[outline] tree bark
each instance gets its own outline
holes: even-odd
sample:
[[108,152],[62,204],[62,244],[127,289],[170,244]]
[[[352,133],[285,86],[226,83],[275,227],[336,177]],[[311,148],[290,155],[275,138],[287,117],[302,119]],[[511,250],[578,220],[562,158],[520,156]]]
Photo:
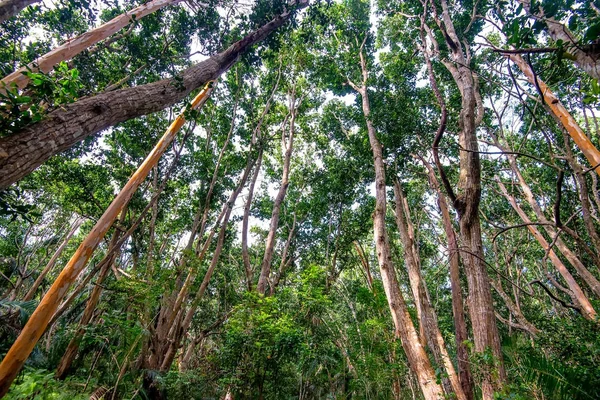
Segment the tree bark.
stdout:
[[466,397],[470,400],[474,399],[473,388],[473,379],[470,366],[468,350],[465,342],[468,340],[468,332],[464,312],[464,304],[460,279],[460,254],[458,248],[456,237],[445,196],[442,192],[433,168],[424,158],[420,158],[424,164],[428,171],[429,180],[437,195],[437,200],[440,210],[442,218],[442,222],[448,243],[448,253],[450,268],[450,276],[453,314],[455,329],[455,340],[457,351],[458,366],[460,382]]
[[5,0],[0,3],[0,24],[7,20],[13,17],[26,7],[30,5],[42,1],[40,0]]
[[[228,49],[183,71],[178,77],[166,79],[144,85],[103,93],[68,104],[52,112],[42,121],[24,129],[17,134],[0,139],[0,191],[31,172],[51,157],[71,147],[84,139],[109,127],[133,118],[159,111],[184,99],[193,90],[218,77],[235,63],[239,56],[255,44],[262,40],[288,20],[292,11],[282,14],[236,43],[232,44]],[[308,6],[308,0],[300,0],[296,3],[296,9]]]
[[479,211],[479,206],[481,195],[481,170],[476,129],[482,120],[484,111],[477,79],[470,67],[471,61],[469,49],[464,50],[453,24],[446,0],[441,0],[442,11],[441,20],[434,15],[436,21],[448,45],[454,64],[448,62],[444,63],[451,74],[461,93],[461,109],[459,119],[460,169],[457,196],[448,185],[450,197],[459,217],[461,257],[465,263],[465,270],[469,289],[468,306],[472,324],[475,351],[479,354],[490,349],[495,359],[492,367],[495,371],[489,369],[482,371],[482,396],[484,400],[494,399],[494,392],[501,389],[506,379],[490,284],[484,258]]

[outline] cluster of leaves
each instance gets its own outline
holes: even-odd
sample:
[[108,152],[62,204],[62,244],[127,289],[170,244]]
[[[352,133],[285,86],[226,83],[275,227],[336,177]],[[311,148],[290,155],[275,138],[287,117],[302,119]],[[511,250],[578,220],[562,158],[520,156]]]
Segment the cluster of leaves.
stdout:
[[23,72],[31,81],[26,92],[21,94],[17,88],[6,88],[5,92],[0,91],[0,113],[3,117],[0,123],[0,136],[6,136],[19,131],[28,125],[39,121],[50,111],[60,106],[77,100],[83,87],[79,77],[78,69],[69,69],[67,62],[61,62],[54,69],[54,73],[50,74],[39,72],[27,71]]

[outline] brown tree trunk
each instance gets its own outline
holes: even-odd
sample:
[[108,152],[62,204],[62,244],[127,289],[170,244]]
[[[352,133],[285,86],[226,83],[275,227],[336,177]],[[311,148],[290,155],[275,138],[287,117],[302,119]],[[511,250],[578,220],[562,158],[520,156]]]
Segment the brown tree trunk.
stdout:
[[400,289],[392,261],[390,246],[385,221],[387,205],[385,170],[382,147],[377,137],[376,132],[371,120],[371,113],[367,87],[368,71],[363,52],[364,40],[359,53],[363,80],[360,87],[350,81],[348,83],[362,96],[362,108],[374,160],[375,178],[376,204],[374,215],[374,233],[377,256],[382,278],[383,285],[394,324],[396,337],[401,339],[402,345],[407,357],[410,367],[416,376],[423,394],[426,400],[436,400],[445,397],[441,386],[437,384],[435,373],[424,349],[421,344]]
[[[15,87],[22,89],[26,87],[30,81],[29,77],[22,73],[30,70],[34,72],[40,71],[44,73],[49,73],[53,67],[63,61],[67,61],[91,46],[107,38],[120,30],[130,23],[138,20],[166,6],[177,3],[182,0],[153,0],[120,15],[100,26],[74,38],[67,40],[63,45],[59,46],[25,66],[10,74],[3,78],[0,82],[0,94],[5,91],[4,87]],[[1,14],[3,4],[0,4],[0,23],[2,19]],[[31,0],[25,0],[25,6],[32,2]]]
[[473,388],[473,377],[472,377],[467,346],[468,334],[464,311],[464,304],[460,279],[460,255],[457,244],[456,237],[445,196],[442,192],[438,181],[432,166],[425,159],[420,158],[428,170],[429,180],[437,195],[437,200],[440,210],[442,218],[442,222],[448,243],[448,252],[450,268],[450,278],[451,286],[453,315],[455,327],[455,341],[457,349],[457,356],[460,382],[466,397],[470,400],[474,399]]
[[394,184],[394,190],[396,202],[396,222],[404,250],[405,259],[410,283],[417,307],[421,314],[420,322],[424,331],[426,342],[430,349],[438,366],[445,369],[447,376],[441,379],[447,396],[462,400],[466,400],[466,396],[460,383],[453,364],[448,353],[445,343],[437,322],[437,316],[429,298],[429,294],[422,277],[420,257],[416,245],[416,240],[407,202],[399,182],[396,178]]
[[42,0],[4,0],[0,2],[0,23],[1,23],[11,18],[16,15],[22,10],[29,5],[34,4]]
[[[531,337],[535,337],[541,332],[535,326],[526,319],[517,305],[504,290],[502,287],[501,282],[496,282],[492,279],[490,282],[492,286],[498,294],[503,300],[506,306],[510,312],[517,320],[518,324],[512,324],[513,327],[517,327],[522,330],[526,331]],[[500,318],[499,313],[497,316],[499,320]]]
[[[0,366],[0,397],[8,392],[10,385],[20,370],[39,339],[46,329],[49,321],[58,307],[60,301],[65,295],[73,282],[85,267],[93,252],[125,205],[167,149],[185,121],[182,113],[173,122],[151,152],[112,202],[80,245],[72,257],[43,298],[3,360]],[[196,97],[191,104],[192,110],[204,104],[212,90],[208,85]]]
[[[233,44],[226,50],[183,71],[180,76],[134,87],[103,93],[61,106],[61,108],[52,112],[42,121],[24,129],[17,134],[0,139],[0,191],[31,172],[52,156],[61,152],[88,137],[120,122],[159,111],[184,99],[190,92],[215,79],[234,64],[239,56],[255,44],[262,40],[288,20],[292,11],[282,14],[241,40]],[[299,0],[296,4],[296,9],[308,6],[308,0]]]
[[[494,392],[501,389],[506,379],[492,298],[491,289],[484,256],[479,215],[479,206],[481,194],[481,170],[476,130],[483,118],[483,107],[477,79],[470,67],[471,55],[468,48],[464,49],[453,25],[446,0],[441,0],[442,12],[440,20],[434,13],[434,18],[448,45],[454,63],[444,62],[460,91],[462,100],[459,120],[460,170],[457,196],[443,174],[444,183],[459,217],[461,258],[464,262],[469,291],[468,306],[472,324],[475,351],[480,354],[490,349],[495,359],[493,364],[482,371],[481,378],[482,396],[484,400],[494,399]],[[436,155],[440,137],[444,130],[440,130],[434,146]],[[439,164],[440,174],[444,173]]]

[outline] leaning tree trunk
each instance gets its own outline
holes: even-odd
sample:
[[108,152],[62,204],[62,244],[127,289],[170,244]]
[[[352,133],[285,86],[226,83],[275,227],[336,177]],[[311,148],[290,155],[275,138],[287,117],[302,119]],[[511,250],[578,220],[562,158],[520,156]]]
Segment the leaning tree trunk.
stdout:
[[368,73],[366,61],[363,54],[362,45],[359,52],[363,80],[360,87],[349,80],[349,85],[362,96],[362,108],[374,161],[375,177],[376,205],[374,215],[374,235],[378,261],[383,285],[394,324],[396,337],[400,338],[411,369],[417,378],[422,392],[426,400],[437,400],[444,397],[444,393],[436,378],[434,370],[420,341],[403,296],[401,292],[392,261],[391,250],[387,232],[385,218],[387,206],[385,171],[382,146],[378,139],[372,121],[367,86]]
[[[87,237],[83,241],[41,301],[16,340],[0,364],[0,397],[7,393],[12,382],[20,370],[39,339],[45,331],[48,324],[59,304],[73,282],[85,267],[92,254],[125,205],[167,149],[184,123],[185,119],[182,112],[173,122],[151,152],[98,220]],[[194,109],[204,104],[213,89],[208,84],[191,103],[191,108]]]
[[224,244],[227,231],[227,226],[236,200],[245,185],[251,171],[257,160],[252,158],[251,154],[249,154],[247,163],[239,184],[230,196],[226,204],[226,208],[216,245],[210,265],[206,272],[202,282],[190,304],[189,308],[186,313],[183,308],[180,313],[181,317],[181,322],[171,328],[170,333],[169,343],[160,366],[160,371],[167,371],[170,367],[180,346],[183,336],[188,330],[192,322],[193,317],[206,290],[219,261]]
[[[177,4],[180,0],[154,0],[126,12],[118,16],[106,23],[100,26],[74,38],[68,40],[63,44],[59,46],[28,64],[3,78],[0,82],[0,94],[8,88],[16,87],[22,89],[28,85],[30,78],[23,73],[28,71],[49,73],[55,65],[63,61],[67,61],[91,46],[107,38],[122,29],[128,24],[136,21],[154,12],[159,9],[172,4]],[[2,9],[0,3],[0,13]],[[26,3],[32,1],[26,0]],[[0,14],[0,22],[2,18]]]
[[0,23],[1,23],[13,17],[26,7],[30,5],[42,1],[40,0],[5,0],[0,3]]
[[[193,90],[218,77],[235,63],[239,56],[255,44],[262,40],[288,20],[293,11],[289,11],[278,16],[271,21],[232,45],[226,50],[183,71],[179,76],[139,86],[103,93],[63,106],[49,114],[44,120],[24,129],[17,134],[0,139],[0,191],[27,175],[51,157],[69,148],[90,136],[118,123],[144,115],[159,111],[184,99]],[[308,0],[299,0],[296,4],[296,9],[308,6]]]
[[77,217],[71,229],[42,271],[30,288],[24,297],[22,301],[28,301],[32,299],[35,295],[39,287],[48,273],[53,268],[65,247],[66,247],[69,241],[79,227],[84,221],[82,218]]

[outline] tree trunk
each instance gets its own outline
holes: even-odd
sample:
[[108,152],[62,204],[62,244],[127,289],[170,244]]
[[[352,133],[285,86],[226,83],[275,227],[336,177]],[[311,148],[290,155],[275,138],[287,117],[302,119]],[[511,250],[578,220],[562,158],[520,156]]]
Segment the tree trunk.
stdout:
[[[49,73],[53,67],[63,61],[67,61],[91,46],[107,38],[120,30],[130,23],[138,20],[166,6],[177,3],[182,0],[154,0],[137,7],[118,16],[106,23],[81,35],[71,39],[30,63],[5,77],[0,82],[0,93],[5,92],[5,86],[10,88],[15,86],[21,89],[25,88],[31,79],[22,73],[29,70],[36,72],[40,71],[44,73]],[[32,1],[26,0],[26,3]]]
[[[51,157],[69,148],[90,136],[118,123],[144,115],[159,111],[184,99],[193,90],[215,79],[234,64],[240,55],[286,22],[292,11],[282,14],[252,33],[232,45],[226,50],[183,71],[178,77],[166,79],[144,85],[103,93],[68,104],[52,112],[42,121],[24,129],[17,134],[0,139],[0,191],[31,172]],[[296,3],[296,9],[308,6],[308,0],[301,0]]]
[[7,20],[13,17],[26,7],[30,5],[42,1],[40,0],[5,0],[0,3],[0,24]]
[[[546,217],[542,209],[537,202],[531,189],[520,172],[514,155],[506,154],[512,170],[516,176],[527,201],[533,210],[539,222],[541,222],[544,229],[551,238],[555,238],[558,233],[554,228]],[[560,237],[557,237],[555,243],[557,248],[575,269],[578,274],[589,287],[596,296],[600,298],[600,282],[584,265],[579,259],[564,242]]]
[[270,294],[273,295],[275,290],[278,286],[282,277],[283,277],[285,271],[288,266],[292,261],[293,257],[288,257],[289,250],[292,242],[294,238],[296,225],[296,214],[294,211],[292,227],[289,230],[288,236],[282,253],[281,258],[279,269],[274,278],[270,290]]
[[437,321],[437,316],[430,300],[421,272],[421,263],[416,244],[414,229],[410,216],[408,205],[402,191],[399,180],[395,179],[394,184],[394,190],[396,202],[396,222],[404,250],[405,260],[407,266],[410,283],[418,310],[420,310],[421,317],[420,321],[425,334],[426,342],[430,349],[438,366],[445,369],[447,376],[442,379],[445,392],[448,397],[454,397],[459,400],[466,400],[466,396],[463,390],[449,355]]
[[437,200],[440,210],[442,218],[442,222],[448,243],[448,253],[450,268],[450,278],[451,286],[453,315],[455,327],[455,340],[457,351],[458,366],[461,385],[468,400],[474,399],[473,388],[473,380],[470,367],[468,350],[465,342],[468,340],[468,334],[464,311],[464,305],[460,277],[460,255],[457,244],[456,237],[445,196],[442,192],[433,168],[424,158],[420,158],[424,164],[428,171],[429,180],[437,195]]
[[352,82],[347,82],[362,96],[362,108],[374,161],[375,177],[376,205],[374,215],[374,235],[378,261],[381,273],[383,285],[394,324],[396,337],[401,339],[402,345],[407,357],[410,367],[416,376],[423,394],[426,400],[437,400],[444,397],[443,391],[437,380],[433,369],[425,351],[420,342],[400,288],[392,262],[391,251],[385,221],[387,205],[385,170],[382,147],[377,137],[376,132],[371,120],[371,115],[367,86],[368,72],[362,46],[359,53],[363,80],[360,88]]
[[241,246],[242,256],[245,272],[248,291],[251,292],[253,285],[253,275],[248,248],[249,215],[252,203],[255,185],[260,171],[261,163],[262,165],[263,150],[261,146],[258,158],[257,165],[248,189],[248,195],[244,209],[242,224]]
[[[166,150],[185,121],[182,113],[173,122],[151,152],[123,188],[97,222],[89,234],[80,245],[49,290],[45,295],[5,357],[0,365],[0,397],[5,394],[39,339],[46,329],[47,325],[70,286],[84,268],[95,249],[131,197]],[[210,94],[212,90],[208,84],[196,97],[191,103],[192,109],[202,106]]]
[[[515,317],[518,323],[517,327],[527,332],[531,337],[535,337],[541,332],[533,324],[528,321],[522,313],[519,308],[502,288],[501,282],[496,282],[492,279],[490,282],[492,286],[498,294],[503,300],[510,313]],[[511,325],[515,327],[515,324]]]
[[221,227],[213,257],[200,286],[188,309],[185,313],[181,310],[182,319],[180,324],[171,328],[170,332],[171,336],[168,348],[164,355],[164,359],[160,365],[160,370],[165,371],[169,369],[174,359],[184,333],[188,331],[197,308],[206,290],[219,260],[224,244],[225,237],[230,216],[235,202],[246,182],[251,170],[257,160],[252,158],[249,153],[247,164],[241,178],[240,183],[231,195],[226,205],[226,210]]
[[[591,52],[586,50],[585,46],[582,46],[576,36],[563,24],[552,17],[546,16],[542,4],[538,4],[536,13],[532,14],[536,20],[544,21],[548,29],[548,33],[554,42],[561,41],[567,50],[568,54],[572,57],[575,64],[594,79],[600,80],[600,59]],[[520,0],[526,10],[531,14],[531,0]]]
[[271,270],[271,266],[276,239],[276,235],[279,223],[279,217],[282,203],[285,198],[289,184],[289,179],[291,159],[293,148],[293,144],[295,129],[295,120],[297,113],[297,108],[296,101],[295,88],[293,88],[290,101],[289,112],[291,116],[289,124],[289,136],[286,144],[285,133],[286,129],[285,120],[282,129],[282,149],[284,152],[283,170],[280,188],[274,202],[271,219],[269,232],[266,240],[264,256],[262,262],[261,271],[257,285],[257,292],[264,295],[265,293]]
[[483,118],[484,111],[476,77],[470,67],[471,56],[468,48],[464,50],[450,17],[447,1],[441,0],[442,16],[440,21],[436,16],[436,21],[449,47],[454,63],[444,62],[461,92],[461,109],[459,119],[460,168],[457,196],[450,189],[449,194],[459,218],[461,257],[465,264],[465,270],[469,289],[468,306],[472,324],[475,351],[480,354],[490,349],[495,359],[490,369],[484,369],[481,375],[482,396],[484,400],[494,399],[494,392],[501,389],[506,379],[492,298],[491,289],[484,256],[479,215],[479,206],[481,195],[481,170],[476,130]]

